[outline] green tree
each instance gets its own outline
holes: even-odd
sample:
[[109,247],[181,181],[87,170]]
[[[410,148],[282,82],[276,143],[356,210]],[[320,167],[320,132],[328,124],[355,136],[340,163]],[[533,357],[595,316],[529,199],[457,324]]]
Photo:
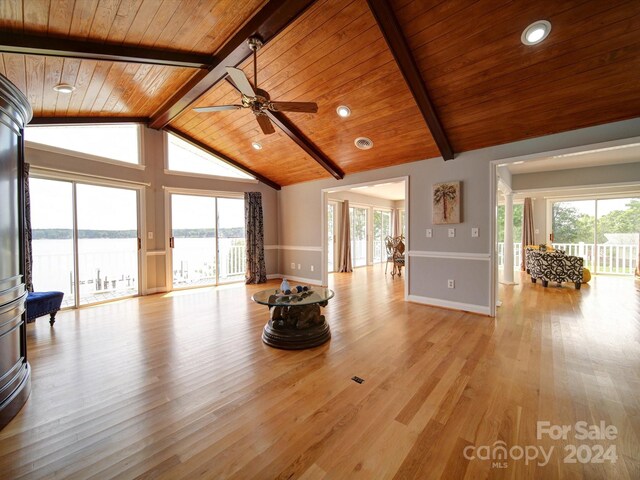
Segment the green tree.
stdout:
[[624,210],[614,210],[599,218],[598,223],[598,243],[605,243],[607,240],[605,234],[610,233],[640,233],[640,199],[632,199],[624,206],[628,207]]
[[[513,226],[514,228],[513,239],[516,243],[522,241],[522,237],[523,215],[524,205],[520,204],[513,205]],[[498,205],[497,226],[498,242],[504,242],[504,225],[505,209],[504,205]]]

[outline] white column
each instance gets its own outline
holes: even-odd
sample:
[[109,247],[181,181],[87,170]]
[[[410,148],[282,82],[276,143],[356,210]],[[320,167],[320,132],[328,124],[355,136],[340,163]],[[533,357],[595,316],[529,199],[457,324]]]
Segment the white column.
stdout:
[[504,258],[503,279],[504,283],[510,284],[514,284],[514,261],[513,226],[513,193],[505,193],[505,206],[504,229]]

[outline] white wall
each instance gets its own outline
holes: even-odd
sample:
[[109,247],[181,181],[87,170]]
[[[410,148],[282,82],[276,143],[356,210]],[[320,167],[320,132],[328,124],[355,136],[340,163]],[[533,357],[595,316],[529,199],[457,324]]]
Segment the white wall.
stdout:
[[[265,238],[265,245],[278,245],[278,200],[276,191],[265,184],[213,179],[197,175],[180,175],[165,173],[163,132],[142,127],[144,169],[140,169],[92,160],[82,157],[69,154],[55,153],[27,147],[24,159],[37,171],[37,167],[70,172],[70,174],[87,175],[115,180],[144,183],[149,184],[144,189],[145,202],[146,208],[144,213],[146,232],[142,232],[146,269],[146,284],[141,286],[144,292],[166,291],[167,259],[167,247],[168,241],[165,230],[165,187],[226,192],[262,191]],[[265,258],[268,274],[277,274],[279,269],[277,248],[265,250]],[[147,232],[153,232],[153,240],[148,239]]]

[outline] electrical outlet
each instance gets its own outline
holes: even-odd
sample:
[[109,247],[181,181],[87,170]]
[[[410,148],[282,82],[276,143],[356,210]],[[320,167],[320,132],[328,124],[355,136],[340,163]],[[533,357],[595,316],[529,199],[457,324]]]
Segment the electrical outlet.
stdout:
[[311,265],[310,268],[311,272],[314,272],[314,265]]
[[149,240],[153,240],[154,236],[154,235],[153,231],[149,231],[148,234],[148,238]]
[[430,229],[426,229],[426,237],[428,238],[432,238],[432,229],[428,228]]
[[295,271],[295,263],[291,263],[291,269],[294,269]]
[[455,237],[455,228],[449,228],[448,231],[448,237],[451,238]]
[[475,227],[471,229],[471,236],[475,238],[479,236],[479,229]]
[[299,270],[301,270],[301,264],[297,264],[298,271]]
[[449,289],[454,289],[455,287],[455,281],[453,279],[449,279],[447,285]]

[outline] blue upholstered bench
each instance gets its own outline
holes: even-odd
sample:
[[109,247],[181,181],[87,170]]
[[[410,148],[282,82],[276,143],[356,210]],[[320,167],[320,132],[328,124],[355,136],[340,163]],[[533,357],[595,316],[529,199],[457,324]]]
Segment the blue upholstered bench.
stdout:
[[49,314],[50,318],[49,323],[53,326],[56,314],[61,307],[64,294],[63,292],[53,291],[47,292],[29,292],[26,302],[27,323],[33,322],[37,318]]

